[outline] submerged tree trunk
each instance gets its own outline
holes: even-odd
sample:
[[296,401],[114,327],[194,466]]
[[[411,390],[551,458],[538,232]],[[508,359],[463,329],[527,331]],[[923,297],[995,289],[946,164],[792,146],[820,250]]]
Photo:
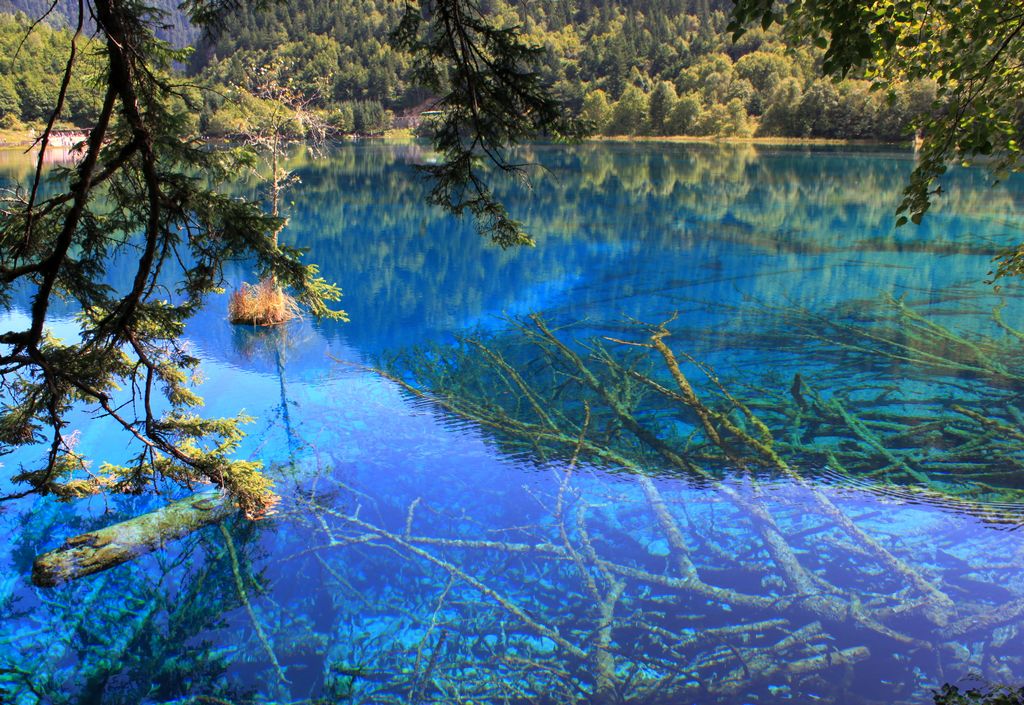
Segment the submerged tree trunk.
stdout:
[[161,548],[168,542],[185,536],[199,529],[228,517],[237,511],[236,505],[225,495],[215,490],[197,494],[154,511],[114,525],[67,539],[62,547],[37,557],[33,565],[32,583],[40,587],[53,587],[72,580],[106,570]]

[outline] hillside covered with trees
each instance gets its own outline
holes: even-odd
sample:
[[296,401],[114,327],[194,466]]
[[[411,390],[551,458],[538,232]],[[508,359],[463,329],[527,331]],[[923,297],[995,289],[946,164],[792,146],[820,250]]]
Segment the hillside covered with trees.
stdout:
[[[764,136],[895,140],[908,138],[913,116],[931,108],[935,88],[927,83],[900,86],[894,94],[871,91],[869,81],[850,78],[837,83],[821,76],[821,48],[788,45],[777,29],[749,31],[735,44],[727,28],[731,0],[555,0],[515,3],[504,0],[488,0],[482,4],[506,26],[520,26],[530,42],[545,48],[544,77],[573,112],[592,121],[596,132],[609,135]],[[297,0],[258,9],[246,4],[227,16],[214,36],[200,36],[172,9],[165,17],[165,37],[173,44],[197,41],[186,71],[211,86],[200,124],[208,133],[231,133],[241,116],[237,91],[253,91],[258,69],[274,62],[337,132],[377,133],[391,125],[393,116],[414,113],[429,106],[431,96],[413,82],[411,58],[388,40],[403,8],[390,0]],[[34,43],[0,74],[0,113],[5,124],[38,120],[56,83],[49,79],[62,65],[61,30],[38,28]],[[25,11],[21,20],[7,15],[0,23],[0,39],[9,58],[31,18],[46,10],[35,0],[6,0],[0,8]],[[85,104],[71,107],[72,121],[87,126],[93,108]],[[59,3],[51,24],[61,27]]]

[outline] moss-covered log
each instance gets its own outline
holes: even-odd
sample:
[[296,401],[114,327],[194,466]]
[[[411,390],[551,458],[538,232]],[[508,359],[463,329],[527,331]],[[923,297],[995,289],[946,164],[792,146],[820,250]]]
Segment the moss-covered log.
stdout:
[[215,490],[197,494],[138,517],[94,531],[67,539],[63,546],[36,558],[33,566],[32,581],[36,586],[51,587],[108,569],[160,548],[167,543],[227,517],[237,511],[235,504],[226,496]]

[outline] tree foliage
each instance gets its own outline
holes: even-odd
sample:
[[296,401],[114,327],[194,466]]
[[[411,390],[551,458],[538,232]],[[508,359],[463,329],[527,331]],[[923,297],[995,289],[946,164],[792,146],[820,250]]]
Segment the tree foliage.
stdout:
[[[715,124],[715,118],[735,97],[740,99],[747,114],[748,127],[768,136],[805,136],[786,121],[771,130],[757,124],[779,82],[793,78],[803,92],[819,77],[818,64],[823,51],[806,41],[791,42],[777,29],[751,31],[735,44],[726,30],[732,0],[576,0],[570,3],[513,3],[506,0],[488,0],[480,3],[499,27],[519,27],[525,42],[540,49],[538,68],[543,78],[574,113],[593,119],[585,111],[587,98],[600,90],[611,104],[619,100],[631,85],[649,96],[666,82],[679,94],[699,94],[702,110],[714,113],[700,124]],[[263,62],[268,55],[300,57],[298,65],[318,65],[318,74],[329,84],[319,107],[329,111],[341,110],[353,100],[373,100],[397,114],[418,112],[432,98],[415,79],[413,55],[387,41],[387,31],[396,19],[396,5],[385,0],[296,0],[265,14],[242,11],[226,18],[225,32],[202,42],[192,61],[192,69],[213,80],[237,82],[250,64]],[[825,130],[810,137],[861,137],[909,140],[910,127],[905,114],[888,111],[884,95],[873,95],[869,103],[851,103],[849,107],[861,109],[854,121],[858,134],[845,134],[843,126],[816,120]],[[630,132],[661,134],[647,117]],[[206,112],[214,112],[219,106],[209,105]]]
[[[19,122],[45,120],[51,112],[63,76],[65,52],[72,33],[67,29],[57,29],[43,23],[27,34],[32,22],[23,15],[0,15],[0,70],[0,118],[7,127],[17,127]],[[82,127],[95,121],[99,108],[100,98],[91,81],[102,66],[95,55],[98,44],[80,36],[79,69],[72,77],[65,91],[65,120]]]
[[[914,82],[896,86],[897,100],[890,104],[884,93],[849,91],[850,99],[844,102],[848,80],[840,83],[840,109],[807,120],[794,107],[819,78],[824,52],[808,39],[785,34],[777,27],[750,31],[734,43],[726,28],[732,0],[673,0],[669,1],[575,0],[571,3],[512,3],[507,0],[483,0],[478,7],[499,28],[517,28],[524,44],[539,50],[535,57],[541,78],[574,114],[584,116],[588,96],[601,91],[612,106],[632,86],[644,93],[660,116],[668,85],[679,95],[696,95],[701,108],[684,130],[651,123],[650,114],[628,132],[642,134],[704,134],[713,125],[731,126],[723,118],[731,101],[738,98],[746,113],[746,129],[763,136],[853,138],[909,141],[914,108],[932,104],[908,99],[919,90]],[[201,39],[188,64],[198,80],[217,86],[245,85],[251,77],[250,68],[279,60],[291,65],[294,85],[322,111],[336,132],[376,134],[390,125],[390,114],[416,114],[438,96],[416,80],[417,62],[411,52],[389,40],[388,34],[399,22],[403,6],[386,0],[295,0],[260,13],[246,3],[218,19],[222,29]],[[206,94],[199,121],[203,130],[217,135],[238,118],[237,106],[214,90]],[[771,101],[782,81],[794,80],[800,90],[792,105]],[[775,104],[772,120],[759,120]],[[606,119],[594,129],[603,133],[610,123]],[[178,24],[177,17],[164,16],[164,23]],[[27,7],[36,0],[13,0]],[[57,7],[66,9],[69,0],[60,0]]]

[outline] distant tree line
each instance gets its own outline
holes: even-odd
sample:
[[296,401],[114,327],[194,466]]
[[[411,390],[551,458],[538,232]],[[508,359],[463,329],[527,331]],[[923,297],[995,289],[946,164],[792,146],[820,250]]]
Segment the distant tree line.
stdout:
[[[26,123],[40,123],[50,115],[57,96],[67,57],[68,35],[67,30],[55,28],[45,23],[39,25],[26,37],[30,22],[26,15],[0,14],[0,98],[0,129],[19,129]],[[69,85],[65,102],[66,115],[72,116],[70,127],[91,125],[98,114],[102,95],[83,76],[75,75]],[[82,61],[88,63],[93,71],[98,71],[101,65],[96,59],[97,46],[86,40],[87,48],[82,53]]]
[[[915,116],[931,110],[936,89],[927,83],[906,84],[892,94],[871,91],[868,81],[851,79],[836,82],[821,78],[821,49],[813,45],[789,46],[777,29],[749,31],[735,44],[727,31],[730,0],[560,0],[544,3],[514,3],[507,0],[483,0],[482,5],[508,26],[520,26],[530,41],[546,49],[544,75],[559,97],[603,135],[762,136],[897,140],[909,137]],[[413,84],[411,58],[389,42],[388,31],[395,26],[401,6],[388,0],[295,0],[258,11],[246,4],[226,18],[217,35],[201,37],[186,71],[210,87],[199,121],[207,134],[231,135],[254,104],[250,83],[257,69],[274,61],[288,64],[292,81],[335,133],[376,134],[390,127],[394,114],[414,112],[429,104],[430,96]],[[55,78],[62,64],[61,29],[39,27],[14,64],[0,72],[0,121],[8,125],[39,120],[56,87]],[[0,42],[10,58],[28,20],[5,15],[0,21]],[[95,97],[81,87],[68,113],[74,122],[85,125],[95,111]],[[167,18],[169,42],[195,38],[172,11]],[[0,5],[38,12],[39,0],[0,0]]]

